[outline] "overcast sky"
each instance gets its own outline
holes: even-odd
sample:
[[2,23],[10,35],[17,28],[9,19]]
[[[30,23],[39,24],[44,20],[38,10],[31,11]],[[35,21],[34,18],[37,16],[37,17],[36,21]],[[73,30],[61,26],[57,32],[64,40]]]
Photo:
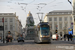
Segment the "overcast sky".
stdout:
[[[44,13],[43,18],[46,14],[47,13],[51,12],[49,11],[58,10],[72,10],[72,6],[69,4],[68,0],[0,0],[0,13],[15,13],[16,11],[16,15],[19,16],[19,20],[21,21],[23,27],[25,27],[27,15],[29,12],[29,10],[32,14],[35,22],[35,25],[39,23],[39,21],[37,13],[39,12],[43,12]],[[73,0],[69,0],[71,1]],[[41,16],[41,15],[40,14],[40,16]]]

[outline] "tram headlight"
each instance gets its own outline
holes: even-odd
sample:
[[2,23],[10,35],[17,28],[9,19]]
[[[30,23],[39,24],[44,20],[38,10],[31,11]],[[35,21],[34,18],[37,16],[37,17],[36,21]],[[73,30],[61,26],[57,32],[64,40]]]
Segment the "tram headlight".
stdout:
[[43,37],[41,34],[40,37]]

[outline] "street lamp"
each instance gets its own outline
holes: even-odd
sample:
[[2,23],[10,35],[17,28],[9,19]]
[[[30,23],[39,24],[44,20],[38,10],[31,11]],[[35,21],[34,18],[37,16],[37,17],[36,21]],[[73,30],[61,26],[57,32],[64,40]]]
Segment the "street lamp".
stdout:
[[2,18],[3,26],[3,43],[5,43],[4,36],[4,17]]

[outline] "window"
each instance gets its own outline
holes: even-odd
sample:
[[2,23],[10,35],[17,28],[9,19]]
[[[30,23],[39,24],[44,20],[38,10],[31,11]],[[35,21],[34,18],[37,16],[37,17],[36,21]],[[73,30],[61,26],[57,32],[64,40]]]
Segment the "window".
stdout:
[[49,18],[49,21],[52,21],[52,18]]
[[13,26],[11,24],[10,26],[10,30],[13,30]]
[[55,30],[57,25],[57,24],[55,22],[54,27]]
[[52,24],[50,24],[50,29],[52,29]]
[[3,14],[6,15],[8,14]]
[[70,17],[70,20],[72,20],[72,17]]
[[67,28],[67,23],[65,23],[65,28]]
[[63,12],[62,14],[64,14]]
[[2,18],[0,18],[0,22],[2,22]]
[[62,23],[59,23],[59,29],[62,29]]
[[67,21],[67,17],[65,17],[65,21]]
[[14,19],[10,18],[10,22],[13,22],[13,20]]
[[59,17],[59,21],[62,21],[62,17]]
[[57,18],[55,16],[54,21],[57,21]]
[[13,13],[8,14],[11,15],[13,15]]
[[68,14],[70,14],[69,11]]
[[5,30],[7,30],[7,25],[5,25]]
[[7,18],[5,18],[5,22],[7,22]]
[[59,14],[58,12],[57,14]]
[[0,15],[2,15],[1,13]]
[[54,14],[53,12],[52,14]]

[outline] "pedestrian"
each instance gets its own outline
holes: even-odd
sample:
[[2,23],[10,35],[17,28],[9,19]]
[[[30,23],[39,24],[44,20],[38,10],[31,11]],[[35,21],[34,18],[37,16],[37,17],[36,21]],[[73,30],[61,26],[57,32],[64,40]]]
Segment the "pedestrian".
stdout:
[[66,41],[66,35],[64,33],[64,41]]
[[58,40],[58,34],[56,34],[56,40]]
[[10,42],[9,41],[8,36],[6,36],[6,43]]
[[70,36],[71,42],[73,37],[71,33]]
[[69,42],[70,35],[68,33],[67,37]]
[[70,38],[72,42],[73,35],[72,37],[72,35],[71,32],[69,36],[68,34],[68,42]]

